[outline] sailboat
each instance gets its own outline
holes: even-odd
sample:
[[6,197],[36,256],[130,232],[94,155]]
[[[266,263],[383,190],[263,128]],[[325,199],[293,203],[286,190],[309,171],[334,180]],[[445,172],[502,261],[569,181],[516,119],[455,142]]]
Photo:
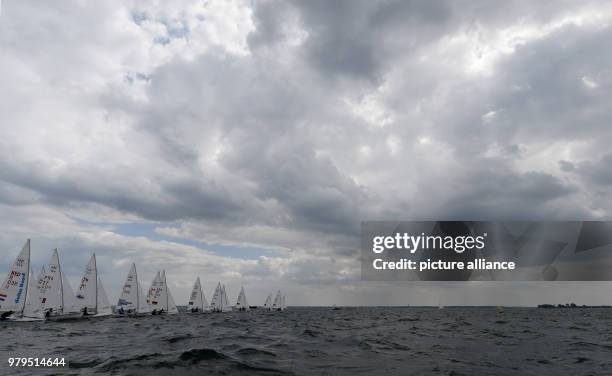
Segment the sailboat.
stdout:
[[208,311],[209,307],[203,292],[199,276],[193,286],[188,305],[188,313],[202,313]]
[[170,292],[167,283],[165,271],[162,271],[161,274],[158,272],[152,284],[150,291],[152,295],[149,303],[153,309],[152,313],[153,315],[160,314],[178,314],[178,309]]
[[222,294],[220,281],[215,289],[211,302],[211,307],[213,312],[221,312],[221,294]]
[[37,295],[35,290],[36,286],[32,280],[32,275],[30,267],[30,239],[28,239],[20,252],[17,256],[4,282],[0,287],[0,320],[4,320],[8,319],[20,321],[42,320],[40,313]]
[[244,287],[242,287],[239,294],[236,305],[235,307],[237,311],[246,311],[250,309],[248,304],[246,298]]
[[284,310],[282,302],[282,296],[280,290],[278,290],[277,294],[274,300],[274,302],[272,306],[272,310],[280,311]]
[[83,316],[88,316],[93,315],[97,317],[110,315],[112,312],[102,284],[97,272],[97,265],[95,253],[94,253],[86,267],[77,292],[76,298]]
[[[155,276],[148,290],[146,299],[146,303],[153,309],[153,302],[156,294],[160,294],[161,293],[160,282],[161,276],[159,271],[158,271]],[[155,313],[157,313],[156,310]]]
[[121,316],[125,315],[134,316],[147,314],[151,312],[151,308],[146,304],[143,292],[140,284],[138,278],[135,264],[133,263],[127,276],[119,299],[117,305],[116,313]]
[[272,293],[270,293],[267,297],[267,298],[264,304],[263,308],[267,310],[271,310],[272,308]]
[[81,317],[74,293],[65,275],[62,271],[59,257],[58,250],[54,249],[51,259],[42,281],[40,290],[41,304],[45,319],[56,321],[70,319],[75,319]]
[[225,286],[219,282],[216,288],[211,301],[211,307],[213,312],[224,312],[231,311],[231,306],[230,308],[229,303],[225,289]]
[[232,307],[230,305],[228,297],[226,291],[225,285],[223,283],[222,288],[222,294],[221,311],[223,312],[227,312],[232,311]]

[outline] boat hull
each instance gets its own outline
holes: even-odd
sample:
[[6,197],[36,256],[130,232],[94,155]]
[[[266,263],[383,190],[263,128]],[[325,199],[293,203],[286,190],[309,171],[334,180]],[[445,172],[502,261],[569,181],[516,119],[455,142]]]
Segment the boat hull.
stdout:
[[21,317],[10,317],[3,320],[1,321],[14,322],[35,322],[44,321],[44,319],[39,317],[28,317],[25,316]]

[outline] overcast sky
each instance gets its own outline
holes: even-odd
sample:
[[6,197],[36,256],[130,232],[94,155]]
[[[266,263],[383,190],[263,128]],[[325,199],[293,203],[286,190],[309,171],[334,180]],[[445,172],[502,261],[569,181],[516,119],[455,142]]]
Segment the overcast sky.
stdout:
[[198,274],[209,298],[217,281],[225,282],[232,301],[243,284],[251,304],[261,304],[270,290],[286,289],[289,305],[357,304],[438,304],[534,304],[542,302],[612,303],[611,284],[424,284],[360,282],[359,221],[381,219],[612,219],[612,3],[605,1],[186,1],[112,0],[93,2],[77,0],[45,1],[3,0],[0,16],[0,272],[4,274],[26,238],[32,238],[32,256],[36,272],[58,246],[63,266],[74,288],[92,251],[96,252],[103,282],[114,303],[132,261],[136,263],[147,288],[157,269],[165,268],[176,302],[183,305]]

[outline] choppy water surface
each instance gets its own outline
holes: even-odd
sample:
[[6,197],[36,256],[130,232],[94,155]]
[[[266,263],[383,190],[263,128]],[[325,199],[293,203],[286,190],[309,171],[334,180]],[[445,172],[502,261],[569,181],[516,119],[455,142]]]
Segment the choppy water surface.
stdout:
[[339,375],[365,374],[408,375],[612,375],[612,309],[507,309],[502,314],[491,308],[348,308],[337,310],[326,308],[292,308],[282,313],[258,311],[239,313],[132,318],[108,318],[88,321],[56,323],[0,323],[2,363],[0,374],[30,374],[32,369],[8,369],[5,357],[20,354],[40,357],[62,355],[70,362],[70,368],[46,372],[51,373],[135,375],[202,374],[232,375],[236,374]]

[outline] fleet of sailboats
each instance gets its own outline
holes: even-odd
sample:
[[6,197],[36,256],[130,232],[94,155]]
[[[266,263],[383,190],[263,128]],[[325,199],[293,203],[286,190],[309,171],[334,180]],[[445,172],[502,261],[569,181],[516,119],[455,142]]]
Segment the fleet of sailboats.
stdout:
[[[54,249],[49,263],[42,267],[36,280],[31,269],[30,254],[30,240],[28,239],[16,258],[4,282],[0,287],[0,320],[29,321],[48,320],[52,321],[86,319],[113,315],[112,308],[98,272],[96,256],[94,252],[86,266],[75,294],[62,269],[58,250]],[[115,316],[132,316],[178,314],[179,310],[169,289],[165,271],[157,272],[146,295],[143,294],[142,286],[139,280],[135,264],[133,262],[128,273],[115,309]],[[188,313],[247,311],[251,308],[248,304],[244,287],[240,291],[235,306],[230,305],[225,285],[218,282],[209,306],[205,297],[199,276],[194,283],[187,308]],[[271,293],[267,298],[263,308],[269,310],[281,311],[286,309],[285,301],[286,297],[278,290],[273,303]]]

